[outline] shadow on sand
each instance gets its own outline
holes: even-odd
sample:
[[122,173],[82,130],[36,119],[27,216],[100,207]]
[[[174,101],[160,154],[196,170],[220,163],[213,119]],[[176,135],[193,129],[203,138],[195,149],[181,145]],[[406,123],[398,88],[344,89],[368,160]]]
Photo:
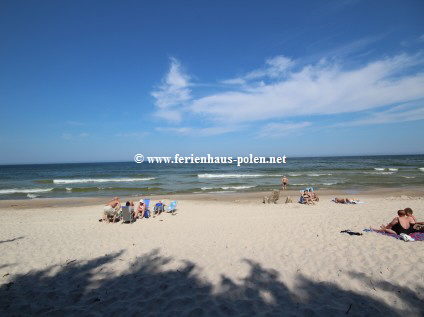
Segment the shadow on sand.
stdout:
[[365,288],[368,282],[377,291],[391,292],[401,306],[395,304],[389,305],[378,299],[351,291],[344,290],[332,283],[318,283],[298,274],[296,288],[289,289],[280,279],[277,271],[262,267],[259,263],[249,260],[244,260],[251,270],[245,278],[236,281],[222,274],[219,285],[202,280],[197,273],[200,269],[193,263],[184,260],[178,270],[164,270],[164,266],[171,262],[172,258],[161,256],[157,249],[129,264],[126,272],[117,276],[109,271],[114,262],[120,260],[121,252],[84,262],[70,261],[62,265],[11,277],[8,282],[0,287],[0,315],[5,316],[38,315],[49,316],[78,315],[83,316],[88,315],[109,316],[114,315],[139,316],[284,316],[420,316],[420,299],[416,292],[422,295],[423,287],[415,292],[384,281],[372,280],[363,273],[350,273],[353,278],[363,280]]
[[7,240],[2,240],[1,239],[0,244],[13,242],[14,241],[19,240],[25,238],[22,236],[19,237]]

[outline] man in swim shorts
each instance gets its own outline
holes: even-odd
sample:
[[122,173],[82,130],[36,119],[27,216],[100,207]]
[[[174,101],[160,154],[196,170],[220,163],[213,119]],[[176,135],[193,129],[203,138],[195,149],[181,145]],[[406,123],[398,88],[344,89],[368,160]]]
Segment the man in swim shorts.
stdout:
[[282,182],[282,187],[283,191],[285,191],[287,187],[288,179],[284,176],[283,175]]
[[118,197],[114,197],[113,200],[112,200],[105,205],[104,208],[102,220],[106,222],[106,220],[109,220],[112,216],[113,218],[113,222],[115,222],[116,218],[118,213],[121,208],[121,205]]

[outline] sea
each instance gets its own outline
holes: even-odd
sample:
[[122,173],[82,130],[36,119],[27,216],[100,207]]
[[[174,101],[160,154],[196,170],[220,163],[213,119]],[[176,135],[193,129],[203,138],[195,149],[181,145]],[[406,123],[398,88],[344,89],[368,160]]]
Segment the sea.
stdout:
[[302,158],[287,158],[285,163],[275,164],[238,164],[194,163],[178,164],[152,163],[144,162],[140,164],[133,162],[14,165],[0,165],[0,200],[108,196],[142,196],[187,193],[193,194],[208,193],[223,194],[227,193],[267,191],[281,188],[281,177],[286,176],[289,180],[288,189],[301,189],[311,187],[317,190],[325,189],[366,190],[376,188],[416,188],[424,185],[424,155],[399,155],[393,156],[316,157]]

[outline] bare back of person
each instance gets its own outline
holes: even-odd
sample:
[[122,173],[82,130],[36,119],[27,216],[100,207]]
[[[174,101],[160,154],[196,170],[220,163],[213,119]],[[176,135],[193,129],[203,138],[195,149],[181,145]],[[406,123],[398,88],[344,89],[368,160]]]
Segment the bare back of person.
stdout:
[[409,229],[411,225],[411,223],[410,218],[406,216],[401,216],[403,217],[397,217],[397,220],[400,226],[405,229]]

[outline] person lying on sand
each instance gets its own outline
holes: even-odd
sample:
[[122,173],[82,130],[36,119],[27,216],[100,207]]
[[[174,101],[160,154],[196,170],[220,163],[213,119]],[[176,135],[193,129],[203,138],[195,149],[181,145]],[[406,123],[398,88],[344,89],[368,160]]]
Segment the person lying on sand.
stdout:
[[109,223],[110,222],[110,218],[113,217],[113,222],[115,222],[117,216],[120,209],[121,209],[121,205],[118,197],[114,197],[113,199],[104,206],[104,210],[102,216],[102,221],[106,222],[106,219]]
[[334,201],[336,203],[343,203],[341,204],[352,203],[350,202],[352,201],[347,198],[335,198]]
[[385,226],[383,225],[378,229],[373,229],[379,232],[383,232],[400,235],[402,233],[409,235],[409,234],[414,232],[414,228],[415,222],[411,222],[411,220],[406,214],[405,210],[398,210],[398,217],[395,218],[389,223]]

